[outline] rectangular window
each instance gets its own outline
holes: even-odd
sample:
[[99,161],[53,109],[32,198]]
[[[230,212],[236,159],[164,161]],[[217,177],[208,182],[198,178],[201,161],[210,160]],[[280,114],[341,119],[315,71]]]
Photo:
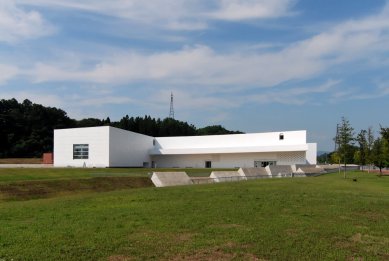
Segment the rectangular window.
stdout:
[[73,159],[88,159],[89,157],[89,144],[73,144]]

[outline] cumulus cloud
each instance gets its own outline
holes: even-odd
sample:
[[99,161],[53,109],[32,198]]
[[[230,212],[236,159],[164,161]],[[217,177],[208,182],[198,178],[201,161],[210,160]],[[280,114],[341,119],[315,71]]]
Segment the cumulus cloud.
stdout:
[[167,84],[195,85],[209,88],[209,86],[218,86],[220,90],[229,91],[257,87],[271,87],[290,80],[307,80],[319,75],[335,66],[357,61],[366,61],[389,50],[389,13],[387,8],[379,14],[361,19],[343,22],[309,38],[289,44],[275,50],[260,50],[244,48],[221,53],[209,46],[199,45],[185,46],[179,50],[148,53],[142,53],[132,50],[124,50],[107,57],[96,56],[94,66],[88,67],[90,60],[82,61],[83,54],[75,55],[81,59],[80,64],[68,64],[55,61],[49,62],[37,62],[27,74],[36,82],[61,81],[76,81],[80,82],[120,84],[142,81],[156,82]]
[[47,23],[44,19],[39,12],[33,10],[29,11],[24,10],[15,5],[13,1],[0,1],[0,42],[4,42],[11,43],[16,42],[20,40],[39,37],[43,36],[48,35],[54,32],[54,27]]

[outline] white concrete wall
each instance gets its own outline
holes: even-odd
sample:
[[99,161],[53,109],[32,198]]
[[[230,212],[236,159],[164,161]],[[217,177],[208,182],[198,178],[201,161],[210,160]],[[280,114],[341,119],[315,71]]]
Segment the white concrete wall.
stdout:
[[307,150],[306,156],[307,164],[317,165],[317,143],[308,143],[308,152]]
[[[88,128],[78,128],[54,130],[54,167],[66,167],[70,166],[75,167],[84,167],[84,163],[86,167],[109,167],[109,127],[92,127]],[[73,159],[73,144],[89,144],[89,159]]]
[[109,132],[109,167],[143,167],[143,162],[147,162],[151,168],[151,162],[150,157],[148,152],[153,146],[153,137],[148,136],[124,130],[116,128],[110,127]]
[[296,151],[294,152],[281,152],[277,153],[277,165],[287,165],[302,164],[306,164],[306,152],[304,151]]
[[[300,131],[292,131],[278,132],[260,133],[242,134],[220,135],[197,136],[175,137],[160,137],[156,138],[156,149],[181,149],[204,148],[219,148],[242,147],[265,146],[301,145],[302,144],[306,144],[306,130]],[[280,133],[284,134],[284,139],[280,141],[279,137]]]
[[277,153],[240,153],[238,154],[208,154],[186,155],[156,155],[152,156],[152,160],[157,164],[156,167],[160,168],[171,167],[176,167],[183,168],[187,167],[198,168],[205,168],[205,161],[212,161],[212,168],[223,168],[246,167],[254,167],[254,161],[277,161]]

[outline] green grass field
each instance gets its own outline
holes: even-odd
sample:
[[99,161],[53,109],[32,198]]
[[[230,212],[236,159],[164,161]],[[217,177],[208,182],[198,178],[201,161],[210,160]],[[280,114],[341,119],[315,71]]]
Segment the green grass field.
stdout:
[[[0,202],[0,260],[173,260],[389,260],[389,178],[358,172],[350,172],[346,180],[336,173],[313,178],[298,178],[272,179],[227,183],[165,188],[127,188],[120,186],[109,191],[92,189],[69,191],[44,198],[27,200],[3,198]],[[16,184],[41,181],[59,183],[73,182],[97,179],[110,173],[115,179],[121,176],[144,179],[149,170],[129,169],[64,169],[36,170],[20,169],[16,170],[0,170],[0,185],[11,186]],[[205,175],[204,170],[193,170],[192,176]]]

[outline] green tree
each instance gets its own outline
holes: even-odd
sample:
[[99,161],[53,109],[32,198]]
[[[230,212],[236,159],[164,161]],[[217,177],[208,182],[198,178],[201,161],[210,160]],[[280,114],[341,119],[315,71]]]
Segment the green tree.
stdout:
[[358,149],[354,154],[354,159],[355,163],[362,165],[364,165],[366,164],[366,160],[367,148],[368,147],[367,142],[367,135],[368,131],[366,130],[361,130],[358,134],[356,138],[356,142],[357,141],[359,145]]
[[354,162],[358,164],[361,164],[364,165],[360,162],[363,162],[363,158],[362,160],[363,156],[362,157],[361,152],[360,150],[356,150],[353,157],[354,158]]
[[237,131],[231,131],[224,128],[223,126],[219,125],[211,125],[213,126],[209,126],[202,128],[197,129],[196,132],[197,135],[213,135],[230,134],[240,134],[243,132]]
[[373,152],[372,154],[373,146],[375,141],[373,128],[371,127],[369,127],[367,131],[367,135],[366,140],[367,140],[366,155],[366,162],[369,166],[368,172],[369,171],[370,173],[371,166],[373,163]]
[[337,136],[335,139],[338,144],[338,153],[343,161],[344,167],[344,178],[346,178],[347,157],[348,158],[350,158],[350,154],[352,155],[351,158],[353,158],[353,150],[354,134],[354,130],[350,123],[349,122],[345,117],[342,117],[341,123],[340,123]]
[[382,137],[383,138],[387,141],[389,142],[389,129],[387,126],[386,128],[381,126],[380,124],[380,133]]
[[373,161],[376,166],[380,168],[380,173],[382,176],[382,168],[387,167],[389,164],[389,144],[387,140],[385,138],[381,137],[376,139],[373,146]]
[[340,157],[339,153],[337,152],[333,152],[332,154],[331,152],[330,159],[330,160],[332,164],[336,164],[340,163],[341,158]]

